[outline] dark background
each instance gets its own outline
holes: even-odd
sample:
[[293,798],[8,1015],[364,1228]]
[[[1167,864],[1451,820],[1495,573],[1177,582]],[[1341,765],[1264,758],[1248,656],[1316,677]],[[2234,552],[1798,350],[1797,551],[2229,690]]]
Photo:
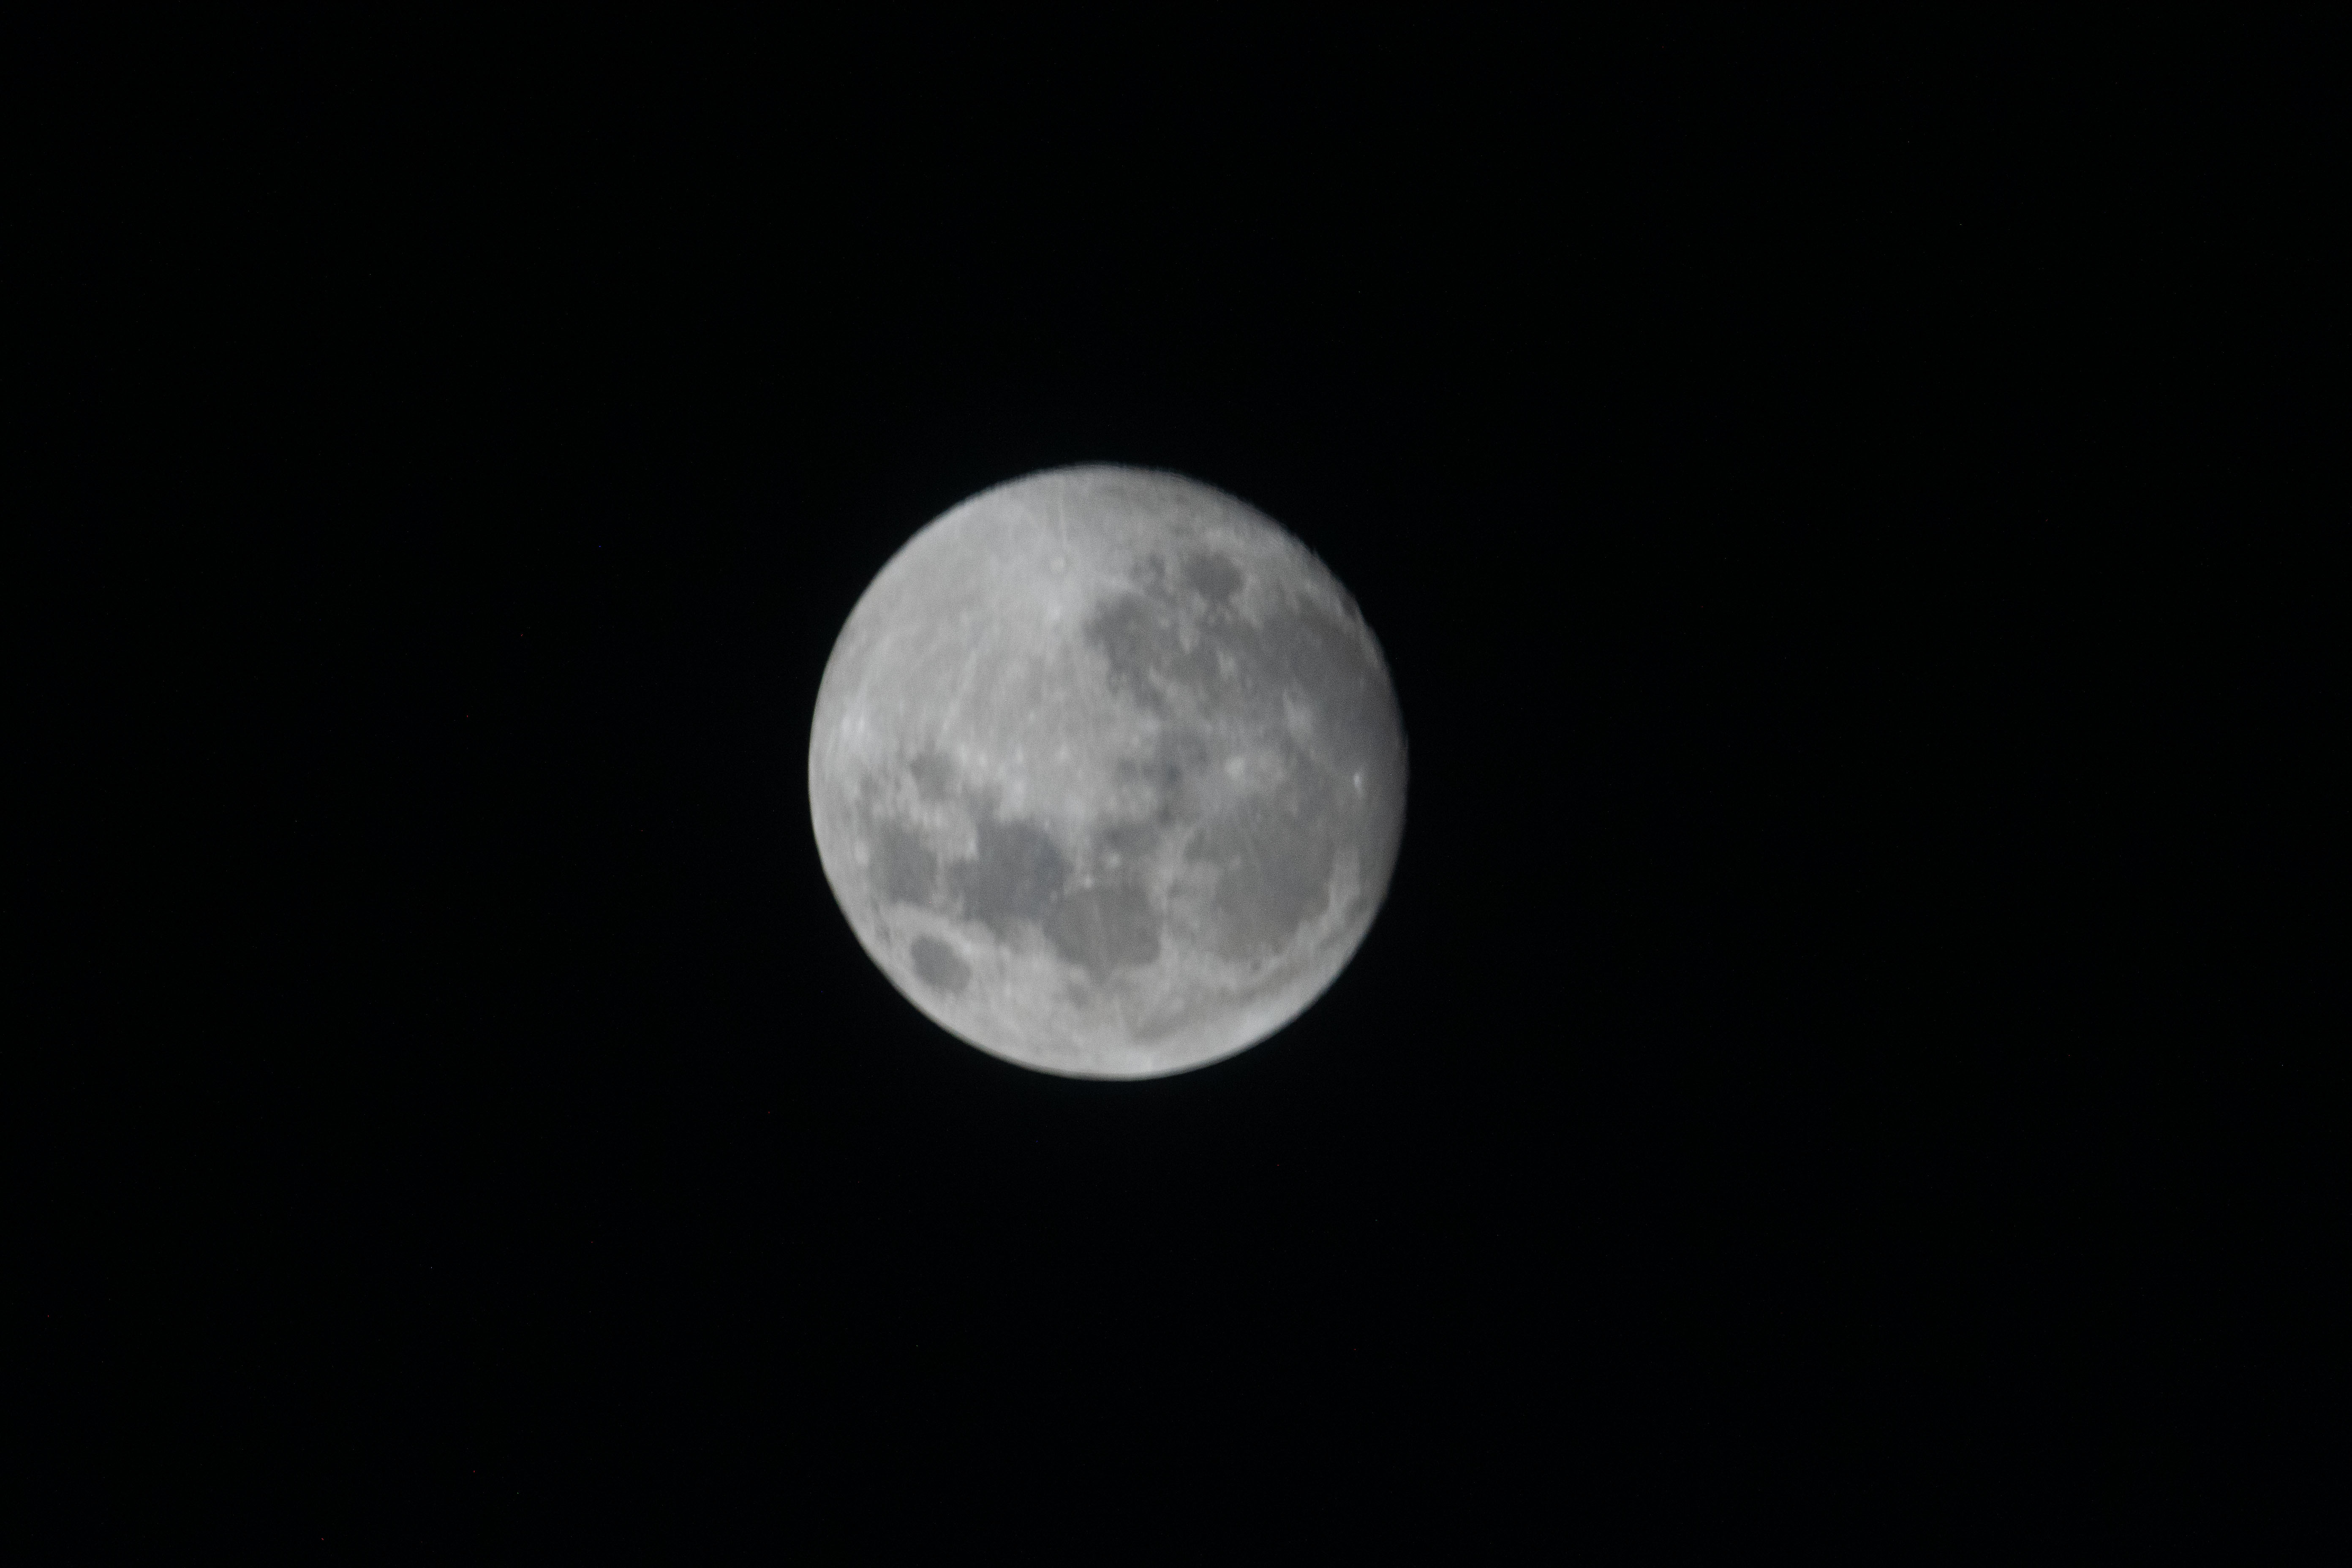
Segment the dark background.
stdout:
[[[730,1561],[936,1528],[978,1550],[1321,1552],[1343,1535],[1482,1558],[1525,1536],[1666,1541],[1800,1518],[1937,1550],[2246,1517],[2311,1495],[2284,1469],[2245,1491],[2222,1453],[2317,1415],[2316,1373],[2277,1348],[2316,1310],[2315,1146],[2294,1131],[2304,1071],[2282,984],[2210,984],[2319,952],[2264,916],[2278,882],[2317,884],[2263,770],[2316,753],[2283,728],[2317,623],[2250,607],[2289,575],[2296,513],[2268,458],[2316,426],[2302,383],[2336,325],[2270,307],[2317,278],[2316,221],[2252,181],[2246,143],[2319,135],[2281,37],[2119,45],[1664,26],[1635,37],[1143,26],[1092,37],[908,24],[866,37],[152,37],[93,44],[39,145],[72,242],[37,295],[60,346],[27,427],[56,432],[54,637],[27,646],[62,763],[41,1033],[58,1047],[19,1185],[40,1228],[14,1297],[55,1486],[34,1561],[95,1561],[142,1542],[390,1561],[519,1560],[556,1542]],[[805,817],[805,732],[830,643],[866,581],[918,526],[975,490],[1047,465],[1095,459],[1179,469],[1256,503],[1333,567],[1385,644],[1412,747],[1408,829],[1388,905],[1353,966],[1306,1016],[1238,1059],[1158,1083],[1073,1083],[1003,1065],[932,1027],[865,960],[824,885]]]

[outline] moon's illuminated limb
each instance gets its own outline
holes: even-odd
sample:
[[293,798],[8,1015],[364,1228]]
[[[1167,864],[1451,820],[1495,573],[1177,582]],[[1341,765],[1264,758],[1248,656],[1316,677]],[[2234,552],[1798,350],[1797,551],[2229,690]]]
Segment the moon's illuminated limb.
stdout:
[[825,670],[812,731],[809,781],[812,816],[827,879],[862,944],[893,983],[929,1016],[968,1042],[1020,1064],[1069,1076],[1135,1079],[1181,1071],[1242,1050],[1295,1017],[1338,975],[1370,926],[1392,868],[1404,812],[1405,744],[1381,651],[1352,602],[1322,564],[1273,522],[1230,496],[1173,474],[1087,466],[1039,473],[975,496],[925,528],[887,564],[851,614]]

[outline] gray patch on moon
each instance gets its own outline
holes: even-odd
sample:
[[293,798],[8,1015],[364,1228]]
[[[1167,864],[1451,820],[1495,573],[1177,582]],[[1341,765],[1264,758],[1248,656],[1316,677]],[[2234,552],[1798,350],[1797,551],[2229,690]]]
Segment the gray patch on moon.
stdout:
[[971,971],[962,959],[942,941],[933,936],[924,935],[914,941],[909,953],[917,974],[927,984],[951,994],[961,992],[970,982]]
[[862,598],[829,664],[811,746],[811,800],[827,873],[868,951],[919,1006],[970,1041],[1022,1063],[1080,1077],[1153,1077],[1228,1055],[1278,1027],[1330,982],[1361,939],[1384,892],[1402,820],[1404,744],[1379,649],[1344,591],[1296,542],[1232,499],[1171,476],[1096,468],[1043,474],[974,499],[916,537]]
[[1197,704],[1220,675],[1216,648],[1205,639],[1197,638],[1187,647],[1177,617],[1163,605],[1138,593],[1118,596],[1087,621],[1085,637],[1107,658],[1112,689],[1156,713],[1169,712],[1171,700],[1181,692]]
[[1000,937],[1013,934],[1019,921],[1043,925],[1058,902],[1068,878],[1068,865],[1051,837],[1028,822],[988,819],[977,823],[977,854],[971,859],[950,866],[950,879],[961,894],[964,914],[983,923]]
[[1203,553],[1189,556],[1184,563],[1183,576],[1186,584],[1213,603],[1221,604],[1232,597],[1244,580],[1244,574],[1233,563],[1222,556]]
[[[1344,808],[1328,751],[1367,722],[1365,697],[1386,687],[1376,668],[1369,670],[1345,628],[1310,606],[1286,606],[1254,626],[1223,608],[1243,580],[1239,571],[1218,556],[1194,555],[1186,560],[1181,582],[1202,595],[1202,606],[1186,606],[1164,574],[1143,574],[1138,590],[1114,598],[1086,625],[1085,637],[1105,657],[1114,689],[1178,722],[1163,734],[1149,777],[1167,790],[1173,815],[1201,818],[1185,857],[1215,873],[1209,940],[1219,953],[1234,960],[1265,961],[1276,955],[1300,928],[1328,909],[1337,847],[1328,827],[1333,807]],[[1222,804],[1184,809],[1181,795],[1217,748],[1215,730],[1237,716],[1255,721],[1267,770],[1285,783],[1276,794],[1245,791]],[[1286,696],[1335,710],[1325,725],[1333,734],[1297,736],[1287,733]],[[1179,717],[1213,714],[1226,722],[1219,727]]]
[[1191,784],[1207,768],[1210,747],[1196,731],[1163,727],[1147,756],[1118,759],[1116,767],[1119,776],[1151,795],[1156,804],[1150,820],[1161,829],[1183,820],[1192,803],[1189,797]]
[[1161,917],[1153,908],[1148,892],[1139,883],[1130,881],[1074,889],[1063,897],[1045,924],[1045,933],[1059,953],[1099,980],[1117,968],[1149,964],[1160,955]]
[[873,826],[874,879],[877,890],[887,901],[923,905],[931,900],[936,882],[937,857],[914,830],[894,822],[877,822]]
[[1115,867],[1147,857],[1157,847],[1161,835],[1153,825],[1143,822],[1114,822],[1098,829],[1097,835],[1097,854],[1105,864]]
[[923,798],[933,801],[947,799],[955,779],[953,764],[938,752],[927,752],[912,759],[908,765],[908,772]]
[[1298,929],[1328,907],[1336,847],[1297,801],[1247,799],[1202,828],[1188,857],[1215,869],[1211,939],[1219,953],[1235,960],[1262,961],[1277,956]]
[[[863,819],[873,854],[872,883],[878,900],[979,922],[1003,942],[1034,930],[1061,956],[1098,981],[1118,969],[1151,963],[1160,953],[1162,916],[1134,868],[1151,853],[1159,836],[1147,823],[1112,823],[1097,834],[1094,851],[1075,868],[1050,833],[1034,822],[1000,817],[982,795],[957,787],[950,767],[933,752],[908,764],[924,801],[953,801],[972,824],[974,852],[960,858],[933,849],[920,823],[894,818],[873,802],[888,796],[880,787],[870,790]],[[969,970],[942,942],[926,935],[910,950],[922,979],[945,990],[960,990],[964,981],[944,981],[947,959],[968,979]]]

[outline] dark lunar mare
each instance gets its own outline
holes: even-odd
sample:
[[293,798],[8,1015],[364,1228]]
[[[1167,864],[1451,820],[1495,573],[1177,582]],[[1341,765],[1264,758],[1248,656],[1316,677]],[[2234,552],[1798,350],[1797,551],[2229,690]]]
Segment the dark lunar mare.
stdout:
[[1240,568],[1225,557],[1211,553],[1197,553],[1187,557],[1181,573],[1186,584],[1212,603],[1222,604],[1232,597],[1246,578]]
[[1326,790],[1290,790],[1271,800],[1250,799],[1204,826],[1188,847],[1187,858],[1217,870],[1210,941],[1220,956],[1237,961],[1263,960],[1276,955],[1301,926],[1323,913],[1328,905],[1330,879],[1339,848],[1328,825],[1328,813],[1307,803]]
[[[1394,715],[1384,675],[1355,630],[1308,600],[1293,597],[1254,624],[1231,604],[1246,577],[1222,555],[1193,554],[1171,575],[1163,567],[1139,572],[1133,590],[1115,596],[1089,617],[1083,635],[1104,658],[1112,689],[1176,726],[1160,743],[1152,777],[1172,806],[1213,752],[1206,727],[1243,728],[1253,744],[1280,759],[1284,782],[1269,794],[1246,795],[1201,817],[1186,858],[1215,873],[1210,946],[1235,961],[1264,960],[1279,952],[1303,925],[1326,912],[1337,855],[1350,843],[1360,849],[1368,879],[1384,875],[1387,853],[1380,789],[1357,790],[1359,776],[1384,787],[1396,763]],[[1315,728],[1302,741],[1286,723],[1289,700],[1315,715]]]
[[[1099,834],[1087,867],[1073,868],[1054,837],[1034,822],[1001,816],[967,791],[961,799],[975,819],[975,855],[946,863],[944,877],[938,858],[911,826],[882,816],[870,794],[866,810],[866,830],[875,850],[874,883],[885,901],[915,905],[982,923],[1001,939],[1010,939],[1024,927],[1035,927],[1062,957],[1100,980],[1117,968],[1151,963],[1160,951],[1160,920],[1146,888],[1130,868],[1148,857],[1158,835],[1144,824],[1115,824]],[[909,953],[921,978],[937,988],[958,992],[969,979],[969,968],[938,938],[920,937]],[[953,793],[935,754],[909,765],[926,796],[935,798]]]
[[875,854],[874,880],[886,900],[920,905],[931,903],[937,879],[938,858],[912,827],[895,822],[868,817]]
[[970,981],[970,968],[955,952],[936,936],[925,935],[918,938],[912,945],[910,954],[918,976],[927,984],[952,994],[961,992]]
[[1141,884],[1124,881],[1104,886],[1081,887],[1065,894],[1043,925],[1045,935],[1062,955],[1100,979],[1117,967],[1150,963],[1160,955],[1160,921]]
[[965,914],[985,924],[1002,939],[1022,921],[1043,924],[1057,906],[1069,878],[1068,865],[1052,837],[1034,825],[1018,819],[1007,821],[990,816],[977,821],[977,853],[971,860],[952,864],[949,879],[961,897]]

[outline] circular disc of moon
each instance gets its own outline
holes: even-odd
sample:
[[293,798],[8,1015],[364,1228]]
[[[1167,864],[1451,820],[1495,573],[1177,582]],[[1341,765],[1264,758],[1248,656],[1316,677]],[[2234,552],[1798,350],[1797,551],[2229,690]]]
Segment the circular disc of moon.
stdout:
[[888,562],[856,605],[831,655],[816,704],[809,758],[809,801],[823,866],[841,909],[873,962],[918,1008],[964,1041],[1022,1066],[1068,1077],[1133,1079],[1180,1072],[1237,1053],[1285,1026],[1330,985],[1365,936],[1387,889],[1403,822],[1407,750],[1384,658],[1353,601],[1321,563],[1270,520],[1227,494],[1173,474],[1097,465],[1041,472],[974,496],[924,528]]

